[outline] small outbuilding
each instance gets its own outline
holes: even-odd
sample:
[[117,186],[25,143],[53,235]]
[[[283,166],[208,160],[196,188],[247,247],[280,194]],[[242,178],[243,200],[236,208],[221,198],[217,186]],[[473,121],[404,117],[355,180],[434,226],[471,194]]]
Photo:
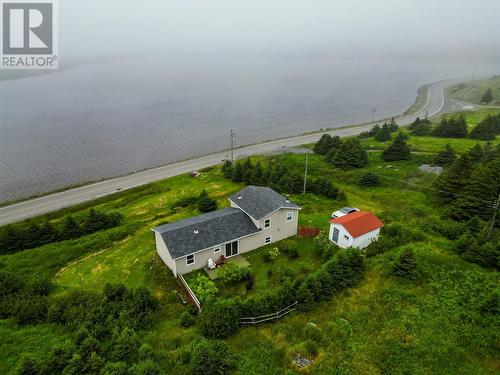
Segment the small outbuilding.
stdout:
[[347,248],[351,247],[360,249],[368,246],[379,237],[380,230],[384,225],[376,216],[369,212],[362,211],[358,211],[330,220],[330,227],[329,238],[333,243],[341,248]]

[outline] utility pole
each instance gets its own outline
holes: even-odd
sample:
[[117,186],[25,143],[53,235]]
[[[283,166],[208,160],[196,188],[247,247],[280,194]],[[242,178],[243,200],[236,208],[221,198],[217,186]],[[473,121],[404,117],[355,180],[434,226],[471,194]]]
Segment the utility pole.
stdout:
[[373,130],[375,115],[376,111],[376,107],[374,106],[372,110],[371,109],[372,115],[371,126]]
[[304,175],[304,179],[303,194],[307,193],[306,192],[307,182],[308,164],[308,161],[309,151],[307,151],[306,156],[305,171]]
[[487,237],[487,241],[490,241],[491,237],[495,224],[497,212],[499,210],[500,204],[500,194],[499,194],[495,204],[494,206],[494,210],[493,215],[489,229]]
[[234,147],[235,133],[234,129],[231,128],[230,130],[230,134],[231,150],[231,162],[233,165],[234,161]]

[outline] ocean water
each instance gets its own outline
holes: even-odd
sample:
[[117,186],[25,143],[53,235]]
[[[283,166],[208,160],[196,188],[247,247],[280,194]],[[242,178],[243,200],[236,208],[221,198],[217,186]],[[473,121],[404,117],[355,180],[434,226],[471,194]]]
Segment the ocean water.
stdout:
[[[370,121],[372,107],[377,107],[376,118],[383,118],[403,112],[414,102],[419,86],[442,79],[471,75],[472,64],[390,61],[342,60],[316,55],[303,57],[267,56],[233,56],[204,58],[184,57],[148,59],[118,59],[86,63],[52,73],[19,79],[0,81],[0,201],[17,199],[67,186],[121,175],[198,156],[225,149],[229,146],[229,128],[236,129],[236,146],[317,130]],[[482,73],[498,73],[493,66],[481,65]]]

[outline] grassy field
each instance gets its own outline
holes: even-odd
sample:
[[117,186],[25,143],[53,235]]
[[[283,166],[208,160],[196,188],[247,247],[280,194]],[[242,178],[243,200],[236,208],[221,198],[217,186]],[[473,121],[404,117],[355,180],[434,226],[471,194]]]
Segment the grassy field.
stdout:
[[447,90],[447,94],[451,97],[460,100],[464,100],[471,103],[478,104],[484,104],[481,100],[488,88],[492,90],[493,101],[486,104],[496,106],[500,106],[500,75],[487,79],[475,81],[474,83],[463,83],[450,86]]
[[[285,373],[338,374],[434,373],[491,374],[500,372],[499,339],[500,324],[497,318],[484,327],[473,318],[485,294],[498,287],[500,279],[497,273],[466,262],[452,251],[448,239],[422,232],[425,240],[395,249],[366,260],[366,276],[361,284],[342,293],[331,300],[293,314],[275,323],[242,329],[228,341],[238,356],[237,374],[281,374]],[[146,286],[160,299],[161,317],[153,329],[144,333],[144,339],[154,347],[165,373],[188,374],[188,366],[181,358],[201,337],[196,327],[181,328],[178,317],[186,309],[178,301],[172,290],[181,288],[156,253],[151,227],[198,214],[196,208],[172,209],[172,203],[183,197],[198,195],[204,188],[218,201],[219,207],[227,206],[227,196],[243,186],[224,179],[217,167],[204,170],[199,178],[179,176],[48,215],[37,220],[51,219],[57,224],[68,213],[80,218],[92,207],[105,211],[118,211],[124,215],[124,223],[119,227],[74,240],[49,245],[15,254],[0,256],[0,269],[15,272],[27,279],[38,273],[50,276],[55,286],[54,295],[74,290],[100,291],[106,282],[123,283],[131,287]],[[330,179],[346,194],[346,201],[339,202],[312,194],[291,196],[291,200],[301,205],[300,224],[326,229],[331,212],[347,204],[374,212],[387,224],[399,224],[416,230],[428,218],[440,218],[431,190],[426,189],[435,177],[418,171],[419,164],[432,162],[435,153],[449,142],[456,151],[464,152],[477,142],[470,140],[447,140],[429,137],[410,137],[408,141],[415,152],[409,161],[385,163],[379,157],[384,144],[368,138],[361,141],[369,150],[369,165],[362,169],[346,171],[335,170],[318,155],[310,155],[309,171],[311,178],[322,176]],[[50,347],[68,338],[68,333],[54,325],[18,327],[8,320],[0,320],[0,373],[10,374],[23,352],[42,357]],[[299,258],[291,261],[281,253],[274,268],[289,267],[295,275],[313,268],[320,262],[312,251],[312,240],[299,240]],[[389,275],[392,263],[407,246],[415,250],[420,274],[416,281],[406,281]],[[262,248],[246,255],[256,277],[255,294],[278,285],[277,272],[270,280],[266,275],[269,265],[264,263],[262,254],[269,248]],[[303,170],[305,155],[288,154],[256,158],[265,164],[272,160],[298,172]],[[376,173],[382,182],[379,187],[360,188],[358,180],[368,171]],[[312,368],[300,372],[291,361],[298,352],[313,359]],[[244,283],[228,287],[219,284],[221,296],[246,295]],[[469,124],[479,121],[487,112],[467,113]],[[313,354],[311,345],[317,347]]]

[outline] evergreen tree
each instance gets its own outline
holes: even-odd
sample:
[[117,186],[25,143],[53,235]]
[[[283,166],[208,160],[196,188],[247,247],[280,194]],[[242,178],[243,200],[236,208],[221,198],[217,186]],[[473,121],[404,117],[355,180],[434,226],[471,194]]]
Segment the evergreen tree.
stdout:
[[456,155],[454,151],[449,144],[446,144],[445,149],[439,152],[436,156],[434,162],[436,164],[442,166],[450,164],[456,159]]
[[232,180],[237,183],[239,183],[243,181],[243,169],[241,163],[237,162],[235,166],[233,172],[232,176]]
[[416,118],[408,127],[409,130],[412,130],[423,121],[417,116]]
[[451,201],[455,198],[455,194],[461,191],[469,178],[472,167],[469,155],[466,153],[461,156],[446,170],[435,180],[435,188],[438,189],[437,194],[442,203],[447,203]]
[[390,132],[396,132],[399,128],[399,127],[395,121],[394,116],[393,118],[392,116],[391,121],[389,125]]
[[500,116],[489,115],[476,125],[471,131],[470,136],[472,138],[484,140],[495,140],[496,135],[500,134]]
[[371,172],[367,172],[367,173],[363,175],[360,181],[360,186],[368,187],[381,185],[380,184],[380,183],[377,175]]
[[417,136],[426,136],[432,133],[432,126],[429,120],[423,120],[419,122],[414,126],[413,126],[411,130],[411,134]]
[[379,124],[375,124],[371,130],[369,131],[369,135],[375,137],[381,130],[381,128]]
[[65,222],[63,230],[61,234],[61,238],[64,240],[72,239],[77,238],[83,235],[83,230],[80,226],[74,219],[71,215],[67,216]]
[[493,99],[492,91],[489,87],[483,96],[482,95],[481,102],[486,103],[488,103],[492,101]]
[[405,137],[403,133],[399,132],[397,137],[395,139],[387,149],[383,151],[382,156],[383,161],[390,161],[409,160],[411,156],[411,151],[405,140]]
[[333,146],[333,139],[331,135],[326,133],[321,136],[321,137],[319,141],[315,144],[313,149],[314,153],[321,155],[326,155],[330,150]]
[[226,160],[223,165],[221,169],[223,176],[227,179],[231,179],[233,174],[233,167],[231,161],[227,160]]
[[476,143],[469,151],[468,153],[471,160],[474,163],[480,162],[483,158],[484,155],[483,150],[480,144],[478,143]]
[[416,278],[418,273],[417,270],[417,263],[413,251],[406,249],[403,253],[394,264],[393,267],[392,274],[396,276],[406,278],[412,280]]
[[40,226],[39,231],[39,246],[41,245],[50,243],[58,241],[60,237],[60,233],[59,232],[54,226],[51,222],[48,221],[46,222]]
[[391,140],[391,132],[388,124],[386,123],[384,123],[382,127],[380,129],[375,135],[375,139],[378,141],[384,142],[385,141]]
[[458,118],[454,117],[448,119],[445,117],[443,117],[439,125],[434,129],[433,134],[438,137],[457,138],[466,138],[468,133],[467,128],[467,124],[464,116],[460,115]]
[[249,183],[253,185],[261,185],[265,184],[265,180],[263,180],[264,175],[264,171],[259,161],[254,167],[251,175]]
[[355,168],[360,168],[366,166],[368,163],[368,158],[366,150],[362,146],[358,138],[352,138],[344,141],[341,145],[336,153],[332,157],[330,161],[336,168],[346,169]]
[[208,212],[215,211],[217,208],[217,202],[208,196],[208,193],[204,190],[203,190],[199,197],[198,202],[198,209],[202,212]]

